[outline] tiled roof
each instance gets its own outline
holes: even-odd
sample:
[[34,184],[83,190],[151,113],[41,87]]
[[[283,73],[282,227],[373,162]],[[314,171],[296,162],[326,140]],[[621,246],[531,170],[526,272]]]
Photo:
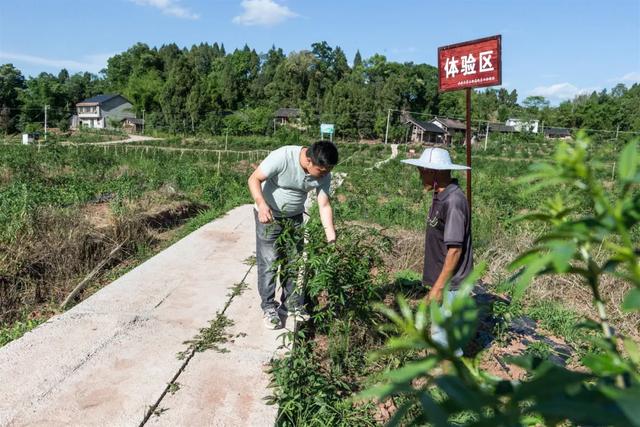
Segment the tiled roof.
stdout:
[[301,114],[301,110],[297,108],[280,108],[274,113],[274,117],[297,117]]
[[502,132],[506,133],[507,132],[514,132],[516,131],[514,126],[510,126],[499,123],[490,123],[489,126],[489,131],[498,132]]
[[123,96],[119,94],[100,94],[102,95],[97,95],[86,99],[78,103],[77,106],[89,106],[100,105],[112,99],[117,97],[121,97],[125,102],[131,102]]
[[437,120],[444,124],[447,128],[452,129],[466,130],[466,126],[465,122],[460,121],[451,119],[437,117],[433,120]]
[[546,135],[567,136],[571,136],[569,129],[565,128],[549,127],[544,129],[544,134]]
[[444,130],[442,129],[438,126],[430,122],[427,122],[415,119],[412,117],[408,117],[407,116],[406,121],[414,124],[419,127],[428,132],[442,134],[444,134]]

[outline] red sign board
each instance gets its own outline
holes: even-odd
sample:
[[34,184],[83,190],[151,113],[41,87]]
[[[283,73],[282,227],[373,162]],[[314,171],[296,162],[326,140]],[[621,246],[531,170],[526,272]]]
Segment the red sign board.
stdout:
[[438,48],[439,91],[448,91],[474,87],[501,85],[501,35],[445,46]]

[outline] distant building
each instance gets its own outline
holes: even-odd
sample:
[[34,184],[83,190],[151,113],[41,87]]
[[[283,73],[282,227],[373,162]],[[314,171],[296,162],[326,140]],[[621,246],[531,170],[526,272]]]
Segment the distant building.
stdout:
[[506,133],[512,133],[516,132],[516,130],[514,126],[506,125],[504,125],[500,123],[489,123],[488,128],[489,132]]
[[274,124],[285,125],[287,124],[292,125],[299,125],[301,120],[301,110],[297,108],[279,108],[274,114]]
[[570,130],[566,128],[553,127],[544,128],[544,137],[550,139],[571,139],[571,135]]
[[35,142],[38,142],[40,135],[37,131],[33,133],[26,133],[22,134],[22,144],[27,145],[31,144]]
[[508,126],[512,126],[517,132],[522,132],[539,133],[539,120],[523,120],[514,118],[510,118],[504,123]]
[[416,143],[437,143],[441,144],[445,142],[445,133],[443,129],[436,125],[430,122],[420,121],[408,115],[403,118],[405,124],[409,125],[409,142]]
[[72,119],[72,125],[79,127],[85,127],[103,129],[111,126],[110,120],[120,122],[128,118],[135,119],[135,115],[133,112],[133,106],[126,98],[118,94],[102,94],[86,99],[81,102],[76,104],[77,112],[77,119]]
[[437,117],[430,121],[430,122],[441,128],[444,132],[445,143],[450,145],[454,137],[454,136],[458,135],[463,142],[465,137],[466,131],[466,124],[465,122],[452,119]]
[[143,119],[133,118],[128,117],[121,120],[122,124],[122,128],[128,133],[141,133],[143,130],[144,123]]

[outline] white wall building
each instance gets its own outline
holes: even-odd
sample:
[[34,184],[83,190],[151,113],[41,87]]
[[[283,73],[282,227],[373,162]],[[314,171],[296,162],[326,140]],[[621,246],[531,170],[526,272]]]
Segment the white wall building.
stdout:
[[132,104],[120,94],[102,94],[86,99],[76,105],[77,111],[77,126],[102,129],[110,127],[110,119],[120,122],[124,119],[136,117],[134,113]]
[[505,123],[506,126],[511,126],[518,132],[524,132],[539,133],[539,120],[531,120],[527,121],[513,118],[509,118]]

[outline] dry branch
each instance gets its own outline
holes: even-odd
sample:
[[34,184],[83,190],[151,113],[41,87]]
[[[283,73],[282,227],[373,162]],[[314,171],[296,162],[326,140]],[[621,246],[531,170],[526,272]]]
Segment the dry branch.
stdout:
[[72,291],[65,299],[61,305],[60,304],[60,309],[64,309],[86,286],[95,275],[112,259],[114,255],[120,251],[126,241],[126,240],[116,246],[108,255],[108,256],[99,263]]

